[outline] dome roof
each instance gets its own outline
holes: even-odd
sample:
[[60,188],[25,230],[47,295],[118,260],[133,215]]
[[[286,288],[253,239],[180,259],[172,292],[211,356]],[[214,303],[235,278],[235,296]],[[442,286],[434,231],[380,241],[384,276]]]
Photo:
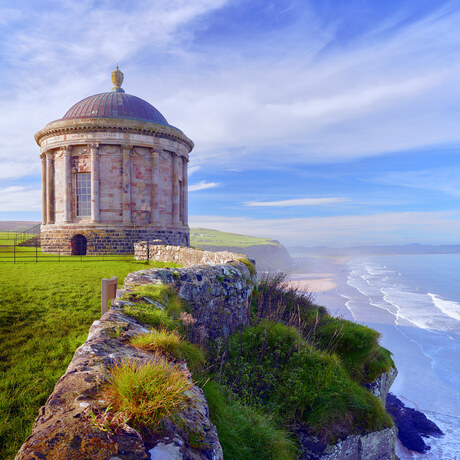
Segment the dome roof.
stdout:
[[168,122],[160,112],[148,102],[138,97],[125,93],[122,91],[113,90],[110,92],[102,93],[87,97],[74,105],[67,111],[62,120],[88,118],[105,118],[128,119],[143,121],[169,126]]

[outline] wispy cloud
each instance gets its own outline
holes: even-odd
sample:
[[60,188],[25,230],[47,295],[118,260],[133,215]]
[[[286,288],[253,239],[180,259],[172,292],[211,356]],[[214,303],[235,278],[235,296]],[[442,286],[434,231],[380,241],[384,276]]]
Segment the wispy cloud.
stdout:
[[395,172],[380,176],[374,179],[374,182],[395,186],[438,191],[456,197],[460,197],[460,168],[455,167],[449,168],[440,168],[426,169],[417,171]]
[[190,176],[194,174],[196,172],[201,169],[201,166],[197,165],[193,165],[188,168],[188,176]]
[[245,206],[256,207],[280,207],[303,206],[313,206],[331,204],[344,202],[349,200],[345,198],[336,198],[332,197],[330,198],[304,198],[284,200],[274,201],[249,201],[244,203]]
[[17,186],[9,186],[11,187],[0,188],[0,212],[30,211],[39,211],[41,208],[41,193],[40,189],[35,189],[31,187]]
[[207,182],[203,180],[196,184],[190,185],[189,184],[188,191],[191,192],[198,191],[213,188],[218,187],[222,184],[214,182]]

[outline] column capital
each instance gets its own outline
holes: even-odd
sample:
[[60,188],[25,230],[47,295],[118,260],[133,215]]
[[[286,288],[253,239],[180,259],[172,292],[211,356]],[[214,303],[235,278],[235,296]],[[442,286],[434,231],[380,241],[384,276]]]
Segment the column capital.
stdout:
[[60,152],[64,155],[70,155],[72,150],[72,146],[68,145],[60,148]]
[[88,144],[88,149],[91,154],[97,154],[99,150],[99,146],[100,147],[98,143],[91,143],[93,144]]
[[130,144],[126,145],[121,145],[123,154],[127,153],[130,154],[131,154],[133,149],[133,145],[129,145]]
[[52,150],[48,150],[44,152],[44,156],[45,155],[47,160],[52,160],[54,158],[54,154]]

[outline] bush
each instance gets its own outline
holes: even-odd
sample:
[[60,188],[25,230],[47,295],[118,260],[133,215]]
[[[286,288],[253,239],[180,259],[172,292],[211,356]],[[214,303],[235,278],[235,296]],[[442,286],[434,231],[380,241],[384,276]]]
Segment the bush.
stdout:
[[378,344],[379,333],[371,328],[346,320],[328,316],[323,318],[318,327],[315,334],[315,343],[322,349],[332,353],[336,353],[341,359],[352,378],[363,384],[375,381],[383,372],[387,372],[394,364],[390,352]]
[[186,408],[189,404],[189,399],[186,393],[193,385],[184,371],[159,358],[154,362],[139,367],[135,362],[125,361],[115,365],[108,370],[108,379],[101,392],[101,397],[107,402],[116,415],[120,415],[135,428],[146,427],[155,431],[159,426],[161,421],[164,417],[170,417]]
[[263,322],[256,326],[248,328],[242,332],[231,337],[219,352],[214,362],[215,378],[228,386],[248,404],[260,406],[276,414],[285,426],[301,423],[306,425],[310,432],[329,443],[339,437],[358,432],[365,432],[392,426],[391,420],[378,399],[351,379],[336,356],[320,352],[302,338],[300,334],[295,328],[272,322]]
[[293,326],[299,329],[305,337],[309,337],[313,333],[320,318],[327,314],[327,310],[323,307],[315,305],[312,294],[300,293],[296,288],[286,287],[285,282],[286,274],[280,273],[275,275],[266,277],[259,282],[258,289],[254,295],[252,304],[253,322],[256,323],[261,319],[267,319],[273,321],[278,321],[290,326]]
[[136,347],[151,351],[155,351],[164,354],[168,357],[175,360],[185,360],[190,369],[195,372],[201,368],[205,361],[204,354],[200,348],[182,339],[177,332],[172,332],[162,329],[137,336],[131,339],[131,344]]
[[220,442],[222,446],[225,459],[232,460],[270,459],[275,460],[281,459],[286,460],[295,460],[298,456],[297,445],[287,431],[279,427],[279,423],[271,416],[266,414],[262,411],[250,407],[244,404],[225,387],[209,380],[203,388],[209,407],[211,421],[216,425]]
[[296,327],[307,341],[313,344],[318,348],[329,353],[336,353],[353,379],[362,384],[373,382],[384,372],[388,371],[394,365],[390,352],[378,344],[379,333],[372,329],[353,322],[330,316],[325,308],[315,305],[312,295],[300,293],[297,289],[285,287],[285,274],[280,273],[264,279],[259,283],[258,293],[253,297],[253,323],[256,324],[261,318],[281,322],[287,325]]

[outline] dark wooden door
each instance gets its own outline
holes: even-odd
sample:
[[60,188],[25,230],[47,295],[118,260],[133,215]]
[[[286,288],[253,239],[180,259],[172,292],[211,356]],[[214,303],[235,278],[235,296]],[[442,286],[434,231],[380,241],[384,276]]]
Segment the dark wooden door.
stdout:
[[83,235],[79,234],[73,237],[71,241],[72,249],[72,255],[86,255],[87,247],[87,239]]

